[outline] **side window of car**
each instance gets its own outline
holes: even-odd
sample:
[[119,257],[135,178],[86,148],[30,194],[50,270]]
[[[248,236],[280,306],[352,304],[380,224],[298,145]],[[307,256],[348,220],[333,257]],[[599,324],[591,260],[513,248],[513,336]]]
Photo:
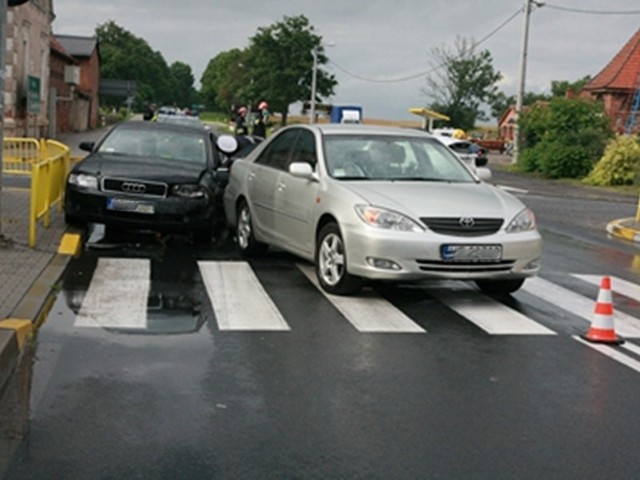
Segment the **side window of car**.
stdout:
[[296,144],[293,150],[290,162],[304,162],[310,164],[314,169],[317,162],[316,145],[315,137],[312,132],[304,130],[301,131]]
[[299,129],[292,129],[279,134],[264,151],[256,161],[257,164],[259,164],[281,170],[286,170],[288,167],[289,159],[294,145],[299,134]]

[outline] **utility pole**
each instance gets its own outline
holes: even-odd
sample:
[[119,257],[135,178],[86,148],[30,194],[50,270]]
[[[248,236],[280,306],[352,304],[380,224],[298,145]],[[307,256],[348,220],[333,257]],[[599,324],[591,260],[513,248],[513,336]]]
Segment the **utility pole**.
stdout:
[[5,74],[6,52],[7,18],[7,2],[0,0],[0,249],[6,243],[2,231],[2,178],[3,164],[4,142],[4,110]]
[[312,75],[311,96],[310,101],[309,120],[309,124],[314,124],[315,122],[316,89],[317,77],[317,51],[318,47],[314,47],[311,51],[313,58]]
[[514,164],[518,162],[518,157],[521,144],[520,139],[520,134],[519,123],[522,111],[525,86],[528,39],[529,21],[530,17],[532,0],[525,0],[524,7],[524,17],[523,34],[521,48],[520,71],[519,84],[516,99],[516,119],[514,131],[514,142],[513,146],[512,163]]

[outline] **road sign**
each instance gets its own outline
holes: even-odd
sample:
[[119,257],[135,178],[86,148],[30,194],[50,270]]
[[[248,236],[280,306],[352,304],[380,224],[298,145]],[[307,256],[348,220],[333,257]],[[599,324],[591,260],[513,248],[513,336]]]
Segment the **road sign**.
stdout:
[[41,99],[40,94],[41,89],[40,86],[40,79],[41,78],[29,75],[28,80],[27,99],[28,113],[32,113],[36,114],[40,112],[40,103]]

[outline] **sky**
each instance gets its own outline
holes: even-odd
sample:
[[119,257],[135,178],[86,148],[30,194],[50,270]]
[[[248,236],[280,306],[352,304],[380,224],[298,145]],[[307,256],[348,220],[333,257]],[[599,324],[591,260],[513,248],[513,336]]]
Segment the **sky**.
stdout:
[[[426,87],[426,74],[437,66],[434,49],[446,49],[454,53],[457,40],[463,38],[479,43],[477,49],[491,52],[494,68],[504,76],[498,87],[508,95],[516,94],[520,82],[525,27],[524,0],[169,0],[53,0],[55,18],[53,29],[55,34],[93,36],[96,27],[111,20],[149,44],[152,49],[161,53],[168,64],[178,61],[188,64],[192,69],[198,89],[201,76],[209,61],[220,53],[235,48],[245,48],[260,27],[268,27],[289,17],[306,15],[316,34],[322,37],[330,63],[322,67],[337,77],[338,85],[328,103],[362,105],[366,117],[393,120],[416,120],[408,108],[426,106],[430,101],[423,91]],[[576,81],[588,75],[595,76],[640,28],[640,3],[636,0],[550,0],[532,7],[528,28],[524,83],[526,92],[549,93],[552,80]],[[289,114],[300,114],[300,105],[291,105]]]

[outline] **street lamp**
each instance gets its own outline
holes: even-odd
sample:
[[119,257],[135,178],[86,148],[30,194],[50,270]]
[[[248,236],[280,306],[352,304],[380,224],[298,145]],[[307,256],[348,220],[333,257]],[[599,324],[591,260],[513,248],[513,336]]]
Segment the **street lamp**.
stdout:
[[311,52],[313,59],[312,74],[311,97],[310,101],[309,120],[309,124],[315,123],[315,102],[316,92],[317,70],[317,48],[319,47],[314,47]]
[[[318,51],[323,45],[319,45],[311,50],[312,58],[313,56],[312,77],[311,94],[309,116],[309,124],[315,123],[315,114],[317,81],[317,59]],[[333,41],[325,45],[328,46],[334,46],[335,44]]]

